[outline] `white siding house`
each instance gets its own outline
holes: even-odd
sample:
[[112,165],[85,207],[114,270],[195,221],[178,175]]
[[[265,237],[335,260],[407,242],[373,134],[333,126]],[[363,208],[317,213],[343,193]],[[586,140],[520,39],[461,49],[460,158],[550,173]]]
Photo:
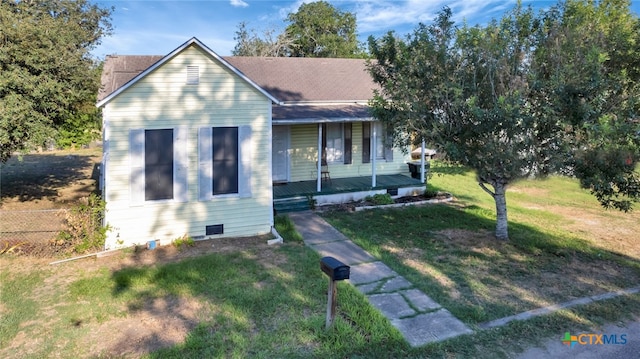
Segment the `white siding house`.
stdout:
[[366,69],[366,61],[359,59],[220,57],[193,37],[167,56],[109,56],[105,62],[97,105],[103,111],[103,161],[101,183],[106,206],[105,223],[111,227],[106,244],[107,249],[159,240],[164,245],[186,234],[194,238],[239,237],[268,233],[272,230],[274,210],[281,211],[291,198],[308,204],[307,196],[315,196],[319,204],[354,200],[375,193],[409,194],[424,190],[424,182],[409,177],[409,151],[395,148],[390,143],[385,127],[369,113],[368,102],[376,86]]
[[194,37],[97,103],[102,108],[104,125],[103,194],[106,204],[105,221],[111,228],[105,245],[106,249],[158,240],[164,245],[185,234],[197,238],[250,236],[269,232],[273,224],[271,158],[271,105],[274,99],[201,43]]

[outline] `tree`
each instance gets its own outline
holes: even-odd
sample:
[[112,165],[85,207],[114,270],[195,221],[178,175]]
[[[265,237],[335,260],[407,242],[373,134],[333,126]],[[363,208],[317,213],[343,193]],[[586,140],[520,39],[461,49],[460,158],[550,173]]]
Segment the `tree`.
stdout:
[[324,0],[315,2],[302,4],[296,13],[290,13],[287,19],[290,23],[285,30],[286,35],[293,40],[291,56],[296,57],[320,57],[351,58],[362,57],[363,53],[359,47],[356,29],[356,17],[352,13],[340,11]]
[[247,29],[247,22],[242,22],[238,25],[238,29],[234,38],[237,42],[231,54],[237,56],[281,57],[288,56],[291,52],[293,40],[288,37],[286,33],[276,34],[276,29],[270,29],[264,30],[262,37],[258,35],[256,29]]
[[29,151],[37,148],[53,138],[60,127],[84,114],[89,115],[92,121],[98,121],[94,109],[88,109],[87,103],[94,104],[99,84],[99,73],[96,62],[91,58],[89,51],[99,44],[102,37],[111,33],[110,16],[112,9],[103,9],[84,0],[27,1],[5,0],[0,3],[0,103],[0,160],[4,162],[16,151]]
[[[506,188],[515,181],[531,177],[542,177],[552,173],[570,173],[579,177],[583,186],[590,188],[603,205],[629,210],[631,203],[639,198],[639,179],[633,171],[638,158],[638,126],[631,121],[633,98],[638,94],[635,86],[626,86],[623,91],[614,81],[599,81],[595,87],[592,82],[596,74],[609,73],[603,52],[607,47],[589,43],[603,37],[603,33],[595,33],[581,45],[593,52],[586,64],[572,65],[577,44],[555,40],[559,30],[577,40],[585,29],[567,24],[574,17],[561,7],[555,7],[543,16],[536,16],[531,9],[523,9],[519,4],[501,19],[484,26],[455,28],[451,18],[451,11],[445,8],[431,26],[420,25],[404,42],[391,33],[379,40],[369,38],[370,50],[377,62],[369,62],[370,73],[382,89],[371,102],[375,116],[393,125],[395,141],[406,145],[423,138],[440,148],[450,160],[475,169],[480,186],[493,197],[496,205],[496,238],[508,240]],[[606,45],[616,49],[617,41],[632,44],[638,44],[633,31],[627,31],[628,36],[612,37]],[[592,84],[571,95],[575,88],[562,81],[570,79]],[[624,152],[623,167],[602,159],[618,156]],[[620,16],[626,28],[637,26],[637,19]],[[553,63],[554,74],[563,74],[544,77],[542,71]],[[628,61],[621,61],[620,70],[635,60],[634,56],[627,56]],[[613,71],[617,74],[610,78],[626,81],[621,71]],[[595,6],[592,2],[574,1],[586,8]],[[583,96],[587,88],[595,91],[590,96]],[[603,156],[597,150],[607,143]],[[555,44],[563,44],[563,49],[554,48]],[[578,22],[585,25],[586,17]]]
[[546,117],[563,119],[562,125],[572,141],[568,141],[571,156],[567,167],[579,178],[583,187],[588,188],[605,207],[629,211],[640,196],[640,180],[635,170],[640,150],[640,129],[637,114],[640,109],[638,101],[640,74],[640,22],[630,11],[630,2],[626,0],[585,1],[569,0],[548,11],[542,18],[543,29],[540,33],[533,63],[534,76],[537,80],[534,101],[537,107],[543,109]]

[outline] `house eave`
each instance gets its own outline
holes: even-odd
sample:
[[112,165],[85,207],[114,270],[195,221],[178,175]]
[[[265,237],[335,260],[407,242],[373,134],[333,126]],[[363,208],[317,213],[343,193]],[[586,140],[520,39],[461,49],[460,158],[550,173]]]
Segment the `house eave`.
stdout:
[[319,117],[314,118],[305,118],[283,119],[273,119],[272,122],[273,125],[293,125],[306,124],[329,123],[335,123],[358,122],[372,122],[377,120],[372,117],[360,118],[362,117],[339,117],[335,118]]
[[204,51],[210,56],[219,62],[262,94],[275,104],[279,104],[283,103],[266,91],[228,62],[205,45],[195,37],[194,37],[189,40],[158,61],[135,77],[100,101],[96,103],[96,107],[99,108],[103,107],[113,99],[153,71],[175,57],[176,56],[190,46],[194,44]]

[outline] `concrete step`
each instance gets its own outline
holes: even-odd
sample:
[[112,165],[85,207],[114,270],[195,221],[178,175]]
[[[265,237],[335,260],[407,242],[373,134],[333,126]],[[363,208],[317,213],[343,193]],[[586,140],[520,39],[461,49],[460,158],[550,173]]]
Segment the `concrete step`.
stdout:
[[309,202],[306,197],[293,197],[295,198],[280,199],[274,200],[274,209],[278,214],[305,211],[310,209]]

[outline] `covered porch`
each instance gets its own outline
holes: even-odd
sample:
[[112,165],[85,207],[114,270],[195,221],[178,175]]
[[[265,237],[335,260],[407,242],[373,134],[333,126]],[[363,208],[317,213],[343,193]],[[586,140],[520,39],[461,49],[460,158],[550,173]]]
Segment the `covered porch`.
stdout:
[[273,187],[274,206],[278,212],[289,211],[285,208],[294,207],[298,204],[299,210],[306,209],[302,205],[308,202],[309,197],[313,197],[318,205],[337,203],[343,203],[362,199],[367,196],[382,193],[389,193],[393,196],[403,196],[422,193],[426,187],[421,181],[402,174],[394,174],[390,175],[376,175],[376,186],[372,187],[371,176],[366,176],[338,178],[322,181],[322,189],[318,192],[316,187],[317,181],[313,180],[276,184]]

